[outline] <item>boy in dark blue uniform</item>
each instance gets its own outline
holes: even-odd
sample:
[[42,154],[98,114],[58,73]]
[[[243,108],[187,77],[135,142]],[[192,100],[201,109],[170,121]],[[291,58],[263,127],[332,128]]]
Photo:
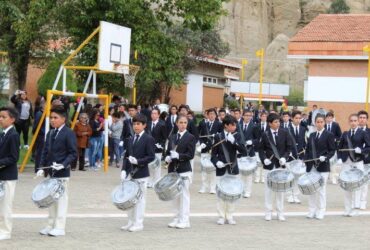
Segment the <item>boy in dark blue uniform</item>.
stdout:
[[0,135],[0,179],[3,183],[4,192],[4,196],[0,203],[0,240],[11,239],[12,223],[12,208],[16,184],[18,177],[17,163],[19,156],[19,144],[20,146],[19,135],[14,126],[14,124],[18,117],[18,113],[15,108],[5,107],[0,108],[0,127],[4,130]]

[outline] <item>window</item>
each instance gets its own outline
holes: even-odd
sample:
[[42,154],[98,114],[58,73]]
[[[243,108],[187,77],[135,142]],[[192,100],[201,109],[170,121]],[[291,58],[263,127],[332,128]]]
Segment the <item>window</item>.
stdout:
[[203,78],[203,82],[207,84],[213,84],[217,85],[218,84],[220,79],[219,79],[215,77],[204,76]]

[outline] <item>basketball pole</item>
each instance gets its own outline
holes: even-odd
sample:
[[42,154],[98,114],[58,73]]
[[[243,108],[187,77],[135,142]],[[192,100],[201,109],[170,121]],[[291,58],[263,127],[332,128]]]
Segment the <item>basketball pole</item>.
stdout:
[[[132,94],[133,104],[136,105],[136,96],[137,92],[135,91],[137,91],[136,84],[136,80],[134,83],[133,90]],[[136,49],[134,52],[134,58],[136,62],[138,58],[138,52]]]
[[368,70],[367,85],[366,92],[365,109],[367,113],[368,111],[369,98],[370,84],[370,49],[369,45],[365,46],[362,50],[368,54]]
[[260,69],[259,86],[259,104],[262,104],[262,90],[263,74],[264,58],[264,50],[262,47],[260,50],[256,51],[256,56],[261,58],[260,61]]

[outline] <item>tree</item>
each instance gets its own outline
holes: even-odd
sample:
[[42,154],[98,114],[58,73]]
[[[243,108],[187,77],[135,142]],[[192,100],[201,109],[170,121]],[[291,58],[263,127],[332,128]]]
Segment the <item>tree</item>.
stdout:
[[[206,38],[204,34],[208,34],[215,38],[217,38],[215,27],[220,16],[224,14],[222,4],[226,0],[171,0],[167,1],[147,0],[125,0],[105,1],[83,0],[78,1],[66,0],[58,6],[58,19],[64,26],[66,32],[75,46],[79,44],[99,25],[99,21],[103,20],[132,28],[131,46],[132,51],[138,50],[139,56],[136,62],[131,55],[131,63],[139,65],[141,69],[137,77],[138,95],[139,100],[147,101],[159,96],[163,90],[168,95],[170,88],[183,85],[185,73],[194,65],[188,56],[193,53],[196,57],[215,52],[215,57],[228,51],[228,46],[219,39],[212,39]],[[110,90],[121,90],[121,93],[127,93],[127,89],[123,88],[124,80],[120,77],[109,75],[98,75],[98,82],[100,87]],[[94,39],[77,58],[79,64],[92,65],[96,62],[96,55],[97,39]],[[86,78],[86,72],[78,73],[81,78]]]
[[350,12],[350,9],[348,5],[347,5],[345,0],[336,0],[332,1],[331,5],[328,11],[328,13],[333,14],[346,14]]
[[[54,29],[51,28],[54,21],[52,21],[54,1],[44,0],[1,0],[0,5],[0,49],[8,52],[10,94],[17,88],[22,90],[26,84],[27,68],[30,60],[31,50],[37,47],[43,46],[45,41]],[[46,25],[48,29],[47,33],[45,29]]]

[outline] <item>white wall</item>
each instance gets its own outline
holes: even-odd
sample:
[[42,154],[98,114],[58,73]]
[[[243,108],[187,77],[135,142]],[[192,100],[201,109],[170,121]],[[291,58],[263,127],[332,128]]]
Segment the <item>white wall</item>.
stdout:
[[187,77],[188,81],[187,90],[186,103],[190,106],[191,110],[198,112],[201,112],[203,108],[203,75],[195,74],[189,74]]
[[[230,92],[257,94],[259,94],[259,83],[248,82],[232,81],[231,80]],[[271,95],[275,95],[288,96],[289,94],[289,85],[287,84],[281,84],[263,83],[262,86],[262,93],[264,94]]]
[[357,77],[309,77],[306,85],[305,86],[306,99],[307,101],[346,102],[357,102],[364,103],[366,98],[366,92],[367,78]]

